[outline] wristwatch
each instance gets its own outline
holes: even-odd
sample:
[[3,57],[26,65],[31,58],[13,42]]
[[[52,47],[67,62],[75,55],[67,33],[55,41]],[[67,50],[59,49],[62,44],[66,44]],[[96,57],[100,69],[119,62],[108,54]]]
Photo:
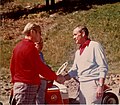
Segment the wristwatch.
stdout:
[[102,83],[98,83],[98,86],[102,87],[104,84]]

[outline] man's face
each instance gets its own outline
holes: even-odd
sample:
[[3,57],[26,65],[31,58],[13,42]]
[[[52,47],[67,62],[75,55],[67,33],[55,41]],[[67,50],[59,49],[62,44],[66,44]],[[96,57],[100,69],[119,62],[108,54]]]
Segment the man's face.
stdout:
[[31,35],[33,43],[34,42],[40,42],[42,40],[41,31],[39,30],[32,30]]
[[35,47],[37,48],[38,52],[42,52],[41,51],[43,47],[43,40],[39,41],[41,42],[35,42]]
[[34,37],[35,41],[35,46],[38,50],[40,52],[42,50],[43,46],[43,40],[41,35],[41,31],[37,30],[36,29],[35,35],[35,39]]
[[82,33],[83,32],[79,32],[79,28],[75,28],[73,31],[73,39],[74,39],[76,44],[82,44],[82,38],[83,40]]

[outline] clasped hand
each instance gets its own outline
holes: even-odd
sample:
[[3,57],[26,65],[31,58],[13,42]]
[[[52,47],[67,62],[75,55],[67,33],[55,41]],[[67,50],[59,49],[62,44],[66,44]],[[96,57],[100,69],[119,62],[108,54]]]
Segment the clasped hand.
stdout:
[[61,84],[64,84],[65,80],[64,76],[60,74],[58,75],[57,76],[57,80],[56,81]]

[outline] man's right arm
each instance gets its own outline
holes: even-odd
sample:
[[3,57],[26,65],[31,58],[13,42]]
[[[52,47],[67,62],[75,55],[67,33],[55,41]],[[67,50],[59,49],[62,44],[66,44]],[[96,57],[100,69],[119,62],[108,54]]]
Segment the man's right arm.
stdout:
[[69,79],[77,76],[77,68],[78,70],[76,62],[77,62],[77,61],[76,57],[77,53],[76,51],[75,55],[74,62],[71,68],[68,72],[68,74],[64,77],[67,79]]
[[57,80],[57,76],[55,72],[50,69],[47,65],[43,63],[39,56],[39,54],[36,48],[34,47],[32,48],[31,49],[31,50],[29,54],[29,58],[31,61],[32,68],[33,66],[35,71],[36,72],[44,77],[46,78],[44,79],[51,80]]

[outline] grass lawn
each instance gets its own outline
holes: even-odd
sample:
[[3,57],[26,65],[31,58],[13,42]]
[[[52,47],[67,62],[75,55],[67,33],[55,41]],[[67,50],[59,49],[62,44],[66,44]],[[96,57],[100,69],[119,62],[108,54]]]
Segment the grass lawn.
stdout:
[[[61,9],[53,14],[50,14],[44,11],[30,14],[26,15],[28,16],[23,16],[19,19],[18,20],[8,19],[3,19],[2,22],[0,29],[0,35],[1,33],[0,40],[0,62],[1,68],[5,68],[9,69],[10,58],[12,53],[12,50],[15,45],[21,38],[21,33],[20,33],[23,29],[24,25],[29,22],[36,22],[40,24],[41,25],[44,42],[44,46],[43,51],[46,62],[56,71],[65,61],[69,61],[69,67],[71,67],[72,62],[73,64],[74,53],[76,49],[76,46],[72,38],[72,31],[76,25],[81,24],[85,24],[88,28],[90,32],[90,39],[98,41],[104,46],[109,66],[109,71],[113,73],[120,73],[120,34],[119,36],[120,30],[120,23],[119,25],[120,19],[120,3],[118,2],[119,3],[100,5],[93,5],[92,9],[86,10],[78,10],[68,13],[61,11]],[[28,5],[32,5],[36,3],[44,4],[45,2],[44,1],[46,0],[31,0],[31,2],[28,0],[15,0],[16,3],[21,5],[24,6]]]

